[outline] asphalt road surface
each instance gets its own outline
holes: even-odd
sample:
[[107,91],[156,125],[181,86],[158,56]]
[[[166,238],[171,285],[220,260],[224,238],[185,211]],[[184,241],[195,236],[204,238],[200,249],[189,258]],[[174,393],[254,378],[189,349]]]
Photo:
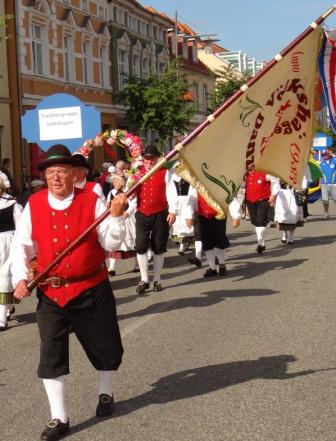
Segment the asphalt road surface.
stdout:
[[[297,229],[294,245],[282,245],[279,230],[273,228],[267,229],[267,249],[261,256],[256,253],[254,231],[248,221],[243,221],[239,230],[229,228],[231,245],[228,255],[227,276],[204,279],[205,264],[199,269],[186,262],[192,251],[184,256],[177,256],[177,249],[170,246],[163,274],[164,291],[156,293],[150,290],[147,295],[140,297],[134,292],[140,275],[129,272],[133,262],[122,262],[117,267],[117,274],[111,281],[117,299],[119,320],[125,351],[124,362],[114,378],[115,416],[102,421],[94,416],[97,403],[97,376],[74,335],[71,336],[71,373],[66,380],[66,400],[72,429],[67,439],[76,441],[336,441],[336,264],[336,209],[332,207],[330,220],[323,220],[321,203],[317,202],[310,209],[311,215],[303,228]],[[32,296],[19,305],[8,330],[0,334],[0,441],[31,441],[40,439],[40,434],[49,418],[49,409],[42,383],[36,375],[39,352],[39,338],[35,318],[36,297]]]

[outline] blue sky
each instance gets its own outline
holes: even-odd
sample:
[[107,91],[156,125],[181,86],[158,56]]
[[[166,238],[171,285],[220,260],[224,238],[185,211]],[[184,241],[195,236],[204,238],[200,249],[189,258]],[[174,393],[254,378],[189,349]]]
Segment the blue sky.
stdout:
[[[220,39],[219,44],[229,50],[241,50],[259,61],[268,61],[288,44],[314,21],[336,3],[329,0],[202,0],[138,0],[145,6],[152,6],[156,9],[174,18],[177,11],[179,21],[186,23],[200,34],[206,33],[217,34],[216,38]],[[334,12],[326,22],[328,27],[336,27],[336,12]]]

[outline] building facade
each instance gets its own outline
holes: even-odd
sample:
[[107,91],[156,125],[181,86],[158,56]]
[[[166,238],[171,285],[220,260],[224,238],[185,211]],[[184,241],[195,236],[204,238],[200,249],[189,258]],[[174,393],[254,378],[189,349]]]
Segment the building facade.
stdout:
[[[112,89],[110,51],[111,37],[108,27],[108,4],[106,0],[19,0],[20,5],[17,9],[17,17],[19,33],[19,42],[18,46],[21,87],[21,97],[22,113],[29,109],[33,108],[44,98],[55,93],[67,93],[77,97],[86,104],[95,106],[101,113],[102,126],[107,127],[116,127],[116,110],[113,105],[112,98]],[[39,152],[35,144],[26,147],[29,151],[27,162],[27,168],[32,176],[36,173],[36,164],[38,160]],[[103,161],[104,150],[97,150],[95,160],[98,165]],[[112,157],[118,154],[111,152]]]
[[[111,35],[112,84],[113,91],[117,93],[121,91],[129,76],[135,76],[139,78],[146,78],[150,72],[159,73],[163,71],[169,63],[169,59],[167,35],[167,29],[170,25],[168,20],[152,11],[151,8],[146,8],[138,2],[134,0],[109,0],[109,27]],[[128,126],[125,117],[125,109],[120,106],[117,118],[119,128],[125,128]]]

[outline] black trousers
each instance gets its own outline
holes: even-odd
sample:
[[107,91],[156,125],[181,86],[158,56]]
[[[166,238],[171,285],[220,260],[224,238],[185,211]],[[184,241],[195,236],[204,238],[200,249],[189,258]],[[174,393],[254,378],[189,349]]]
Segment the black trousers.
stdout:
[[250,216],[251,224],[257,227],[266,226],[269,221],[269,208],[270,206],[268,200],[263,200],[252,203],[248,201],[246,203]]
[[215,218],[209,219],[199,214],[198,218],[199,222],[199,226],[201,234],[202,247],[204,251],[208,251],[217,248],[222,249],[229,248],[230,244],[226,234],[226,219],[219,220]]
[[142,212],[136,212],[135,216],[136,220],[136,238],[135,249],[138,254],[145,254],[150,246],[153,252],[158,255],[165,253],[167,250],[167,245],[169,234],[169,225],[167,221],[168,211],[166,210],[146,217]]
[[41,340],[40,353],[40,361],[38,369],[38,377],[47,379],[54,378],[69,373],[69,325],[71,324],[73,330],[93,366],[98,370],[117,370],[122,360],[123,350],[116,312],[116,302],[109,281],[107,280],[98,285],[85,291],[62,308],[47,297],[39,288],[37,294],[39,300],[36,313]]

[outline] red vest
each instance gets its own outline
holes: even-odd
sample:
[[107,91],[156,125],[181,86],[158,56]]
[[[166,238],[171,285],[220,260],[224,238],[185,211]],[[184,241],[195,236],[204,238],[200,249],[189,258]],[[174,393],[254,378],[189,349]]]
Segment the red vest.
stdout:
[[[31,196],[29,201],[32,225],[32,238],[37,244],[37,264],[39,272],[43,269],[91,224],[95,219],[95,211],[97,195],[91,191],[76,188],[74,198],[70,206],[63,210],[55,210],[48,204],[48,190],[43,190]],[[93,274],[84,280],[71,283],[59,288],[54,288],[49,285],[42,285],[41,288],[48,297],[62,307],[84,291],[98,284],[106,279],[108,275],[105,265],[105,253],[98,241],[98,235],[95,228],[77,247],[61,260],[51,271],[48,277],[55,276],[66,279]]]
[[254,203],[258,201],[265,200],[269,199],[271,192],[271,186],[269,181],[266,181],[266,173],[253,171],[249,173],[246,179],[246,195],[245,197],[248,202]]
[[86,190],[91,190],[92,192],[94,188],[97,183],[95,182],[90,181],[86,181],[86,182],[83,188]]
[[[166,183],[165,179],[167,170],[165,169],[159,169],[146,181],[142,184],[138,190],[137,195],[137,210],[147,216],[161,212],[167,209],[168,207],[166,196]],[[145,173],[144,167],[140,172],[140,174],[142,177]]]
[[218,214],[216,210],[215,210],[209,205],[208,204],[203,197],[198,194],[198,214],[199,214],[206,218],[211,219],[216,218],[214,217]]

